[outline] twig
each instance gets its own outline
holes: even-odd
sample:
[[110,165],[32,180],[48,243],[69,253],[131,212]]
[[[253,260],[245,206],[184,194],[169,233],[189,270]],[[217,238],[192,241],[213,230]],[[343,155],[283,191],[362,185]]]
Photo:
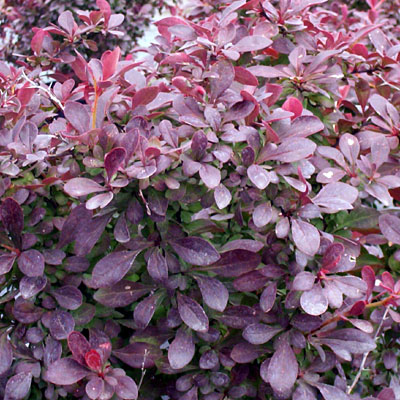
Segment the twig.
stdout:
[[45,92],[56,105],[62,110],[64,110],[64,106],[63,105],[58,98],[53,95],[50,90],[39,85],[33,81],[26,75],[24,71],[22,71],[22,75],[33,87],[41,90]]
[[[348,389],[347,394],[351,394],[351,393],[358,382],[360,378],[366,362],[368,356],[370,352],[370,351],[363,353],[363,357],[358,371],[351,385]],[[386,319],[389,311],[390,305],[388,305],[377,329],[374,336],[374,341],[376,340],[382,327],[383,323]]]
[[146,349],[145,349],[143,360],[141,368],[142,373],[141,376],[140,380],[137,387],[138,387],[138,393],[140,390],[140,388],[143,382],[144,377],[146,373],[145,366],[145,364],[146,358],[148,354],[148,350]]

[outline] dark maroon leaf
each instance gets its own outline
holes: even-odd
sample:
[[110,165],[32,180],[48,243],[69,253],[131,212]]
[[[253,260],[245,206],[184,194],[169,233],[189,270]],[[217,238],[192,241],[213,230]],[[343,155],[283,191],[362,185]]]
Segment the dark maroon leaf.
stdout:
[[79,332],[73,330],[68,336],[68,346],[72,354],[74,359],[80,363],[80,364],[85,365],[85,355],[90,349],[90,345],[86,338]]
[[228,251],[221,254],[221,258],[210,267],[214,272],[221,276],[226,277],[237,277],[245,273],[253,270],[257,268],[261,261],[261,257],[257,254],[251,251],[243,250],[235,249],[237,250]]
[[244,329],[243,334],[243,338],[252,344],[257,345],[266,343],[270,340],[277,334],[282,331],[282,328],[277,328],[266,325],[259,323],[249,325]]
[[96,291],[93,297],[96,301],[105,306],[113,308],[124,307],[135,302],[137,300],[142,297],[150,291],[150,287],[147,287],[139,283],[134,282],[126,280],[122,280],[111,287],[106,288],[102,288]]
[[168,278],[168,268],[167,263],[165,258],[159,250],[155,248],[152,251],[148,259],[147,266],[147,270],[149,274],[154,280],[156,282],[165,282]]
[[186,332],[182,329],[178,330],[174,339],[171,343],[168,350],[168,360],[170,365],[172,369],[180,369],[184,367],[189,364],[193,357],[195,352],[195,347],[192,336],[190,332]]
[[333,243],[333,244],[329,246],[324,254],[322,261],[323,267],[325,269],[329,270],[335,267],[336,266],[345,250],[343,244],[339,243]]
[[6,334],[3,333],[0,337],[0,376],[4,374],[8,371],[12,364],[13,356],[12,348]]
[[49,365],[45,374],[45,378],[50,382],[57,385],[70,385],[75,383],[86,377],[90,371],[71,358],[63,358]]
[[122,251],[118,252],[114,252],[109,254],[100,260],[94,267],[92,274],[91,286],[95,288],[100,288],[114,285],[120,281],[127,273],[130,269],[139,251]]
[[76,256],[72,256],[67,258],[64,267],[67,272],[73,273],[77,273],[84,272],[89,268],[90,264],[90,262],[84,257]]
[[53,295],[61,307],[65,308],[69,310],[75,310],[81,306],[83,297],[81,291],[77,288],[71,285],[67,285],[59,288],[52,292]]
[[135,342],[124,347],[113,351],[113,355],[131,367],[140,369],[143,365],[145,369],[146,368],[151,368],[155,365],[155,361],[159,359],[162,354],[158,347],[147,343],[141,342]]
[[194,160],[201,161],[206,152],[207,147],[208,143],[208,140],[205,134],[201,131],[197,131],[193,136],[192,139],[191,148],[192,152],[192,156]]
[[43,275],[44,269],[44,257],[39,251],[31,249],[23,252],[21,254],[18,258],[18,266],[20,270],[24,274],[29,277],[38,277]]
[[222,323],[230,327],[237,329],[244,329],[248,325],[253,324],[258,322],[257,312],[253,308],[246,306],[234,306],[226,309],[221,317],[218,318]]
[[234,288],[238,291],[245,292],[249,292],[258,290],[264,287],[268,280],[268,278],[264,276],[261,272],[257,271],[251,271],[244,274],[234,280],[233,284]]
[[75,324],[73,317],[69,313],[65,311],[58,310],[51,313],[50,324],[49,329],[52,336],[57,340],[67,339],[69,334],[74,330]]
[[271,359],[271,360],[268,366],[267,379],[272,388],[277,395],[284,398],[289,398],[290,395],[297,378],[298,372],[298,364],[295,355],[288,342],[287,338],[283,338],[280,342],[278,347]]
[[264,290],[261,295],[260,300],[260,305],[261,309],[265,312],[269,312],[271,310],[275,303],[277,290],[277,284],[275,283],[270,283]]
[[201,332],[207,332],[209,327],[209,323],[208,318],[202,307],[194,300],[187,296],[178,293],[177,299],[178,301],[178,308],[180,316],[185,324],[189,326],[193,330]]
[[240,342],[234,346],[232,350],[230,355],[232,359],[236,362],[240,364],[245,364],[253,362],[258,357],[264,352],[255,346],[249,343],[245,342]]
[[32,376],[31,372],[21,372],[11,377],[7,382],[5,389],[5,399],[14,400],[19,400],[25,398],[29,392],[31,386]]
[[17,256],[15,254],[1,253],[0,256],[0,275],[2,275],[8,273],[12,268],[15,260]]
[[214,247],[207,241],[201,238],[195,237],[187,237],[183,238],[169,242],[178,255],[185,261],[191,264],[196,265],[203,266],[207,266],[214,263],[220,259],[220,256]]
[[21,247],[21,236],[24,225],[24,218],[22,209],[20,205],[12,198],[8,196],[3,202],[0,209],[1,215],[1,220],[5,229],[7,230],[11,237],[15,245],[19,248]]
[[162,293],[156,293],[149,296],[136,305],[134,312],[134,320],[139,329],[143,329],[147,327],[151,320],[157,307],[158,306],[163,295]]
[[104,165],[107,175],[107,179],[109,183],[111,181],[111,179],[125,160],[127,154],[125,149],[121,147],[118,147],[113,149],[105,155],[104,161]]
[[215,278],[208,277],[204,276],[197,275],[193,277],[195,278],[199,286],[203,299],[204,303],[211,308],[220,312],[223,312],[226,307],[228,301],[229,295],[228,291],[224,285],[220,281]]

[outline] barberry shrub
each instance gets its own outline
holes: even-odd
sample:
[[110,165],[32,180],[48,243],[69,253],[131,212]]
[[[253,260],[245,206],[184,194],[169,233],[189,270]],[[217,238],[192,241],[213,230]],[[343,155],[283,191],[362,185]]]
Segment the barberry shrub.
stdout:
[[172,16],[156,21],[159,35],[148,49],[132,46],[128,54],[118,47],[106,49],[98,58],[87,56],[87,33],[117,35],[122,19],[105,0],[97,0],[97,10],[60,13],[57,25],[34,29],[30,53],[17,64],[0,63],[0,285],[0,397],[6,399],[153,399],[212,400],[235,399],[400,399],[398,371],[400,238],[400,179],[399,156],[400,58],[398,1],[347,2],[316,0],[198,2],[175,8]]

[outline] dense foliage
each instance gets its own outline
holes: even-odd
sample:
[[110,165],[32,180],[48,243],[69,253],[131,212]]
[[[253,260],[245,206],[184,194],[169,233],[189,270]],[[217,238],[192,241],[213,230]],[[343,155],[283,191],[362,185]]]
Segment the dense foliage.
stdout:
[[103,35],[118,35],[124,17],[105,0],[98,0],[89,10],[61,12],[57,25],[35,27],[30,45],[17,65],[0,61],[0,285],[0,398],[10,399],[148,399],[217,400],[242,398],[311,400],[376,399],[400,399],[398,368],[400,273],[400,175],[399,152],[400,62],[399,1],[344,2],[317,0],[198,2],[173,10],[173,15],[156,22],[160,34],[148,49],[110,47],[97,58],[88,56],[93,43],[103,43]]

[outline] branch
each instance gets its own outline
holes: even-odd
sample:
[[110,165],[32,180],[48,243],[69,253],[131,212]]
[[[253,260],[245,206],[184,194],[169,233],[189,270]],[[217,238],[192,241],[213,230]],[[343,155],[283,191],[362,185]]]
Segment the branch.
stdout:
[[63,105],[57,97],[47,88],[43,87],[39,85],[33,81],[26,75],[24,71],[22,71],[22,76],[31,84],[33,88],[36,88],[41,90],[45,92],[50,98],[60,109],[64,111],[64,107]]
[[[348,389],[347,394],[351,394],[351,393],[354,389],[360,378],[366,362],[368,356],[370,352],[370,351],[363,353],[363,357],[358,371],[351,385]],[[375,333],[374,337],[374,341],[376,340],[382,327],[383,323],[386,319],[389,311],[390,305],[388,305],[385,310],[385,312]]]

